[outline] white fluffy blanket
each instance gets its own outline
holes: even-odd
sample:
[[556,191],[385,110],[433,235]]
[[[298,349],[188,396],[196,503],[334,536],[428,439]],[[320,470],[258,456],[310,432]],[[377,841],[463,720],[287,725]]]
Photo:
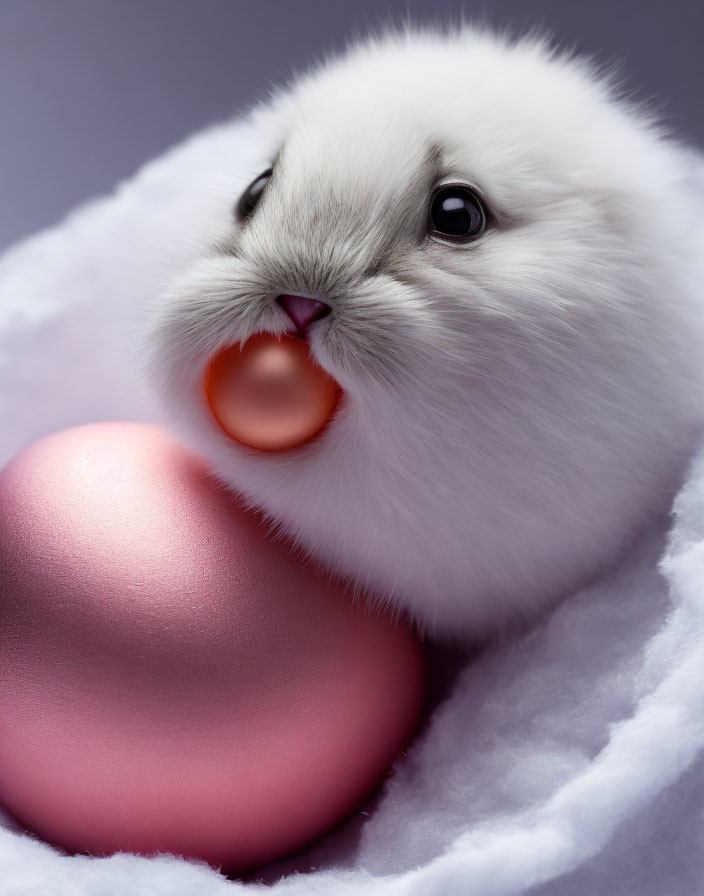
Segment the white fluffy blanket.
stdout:
[[[229,881],[206,867],[169,856],[150,859],[121,854],[107,859],[66,856],[13,828],[10,818],[0,828],[0,894],[59,896],[215,896],[266,890],[276,896],[297,894],[415,896],[501,896],[528,892],[542,896],[632,896],[692,896],[704,886],[704,450],[693,462],[670,519],[659,520],[614,573],[586,590],[571,596],[542,628],[520,642],[463,663],[453,686],[376,800],[318,844],[245,882]],[[159,418],[145,387],[131,372],[132,310],[163,286],[167,271],[176,270],[217,235],[208,231],[209,210],[234,198],[258,151],[236,123],[203,133],[150,165],[111,197],[81,208],[60,226],[26,242],[0,258],[0,463],[39,434],[87,420]],[[696,163],[691,184],[704,195],[704,169]]]

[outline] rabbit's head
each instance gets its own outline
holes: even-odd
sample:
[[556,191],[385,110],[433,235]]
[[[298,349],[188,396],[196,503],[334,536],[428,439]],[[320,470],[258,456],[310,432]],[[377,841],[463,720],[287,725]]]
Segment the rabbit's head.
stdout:
[[[212,463],[217,474],[273,519],[311,555],[440,632],[480,635],[532,616],[562,593],[604,568],[651,514],[666,509],[702,411],[701,326],[694,304],[688,212],[679,185],[680,151],[579,61],[553,54],[539,41],[511,42],[471,31],[452,36],[412,34],[372,41],[312,72],[253,112],[246,127],[266,149],[242,177],[216,244],[159,299],[151,331],[152,363],[175,421]],[[202,394],[203,370],[217,350],[260,331],[286,332],[292,323],[278,299],[283,293],[313,298],[328,307],[304,327],[311,353],[342,387],[343,397],[334,418],[318,438],[289,452],[257,452],[226,437],[208,413]]]

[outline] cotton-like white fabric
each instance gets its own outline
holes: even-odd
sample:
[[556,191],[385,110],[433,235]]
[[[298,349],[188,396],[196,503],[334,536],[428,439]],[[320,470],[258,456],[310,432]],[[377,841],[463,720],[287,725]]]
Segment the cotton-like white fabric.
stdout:
[[[229,881],[204,866],[170,857],[150,859],[121,854],[107,859],[65,856],[16,829],[9,818],[0,818],[0,896],[41,893],[50,896],[209,896],[266,890],[283,896],[367,894],[390,896],[503,896],[528,892],[542,896],[633,896],[690,896],[704,889],[704,442],[675,501],[673,517],[657,521],[611,574],[565,601],[546,623],[524,639],[465,662],[447,699],[439,704],[380,795],[350,821],[299,855],[251,875],[247,882]],[[133,365],[137,338],[130,309],[164,286],[167,272],[176,272],[211,241],[209,210],[228,194],[212,188],[212,169],[243,145],[238,124],[208,130],[152,164],[110,198],[82,207],[60,226],[22,244],[0,258],[0,463],[42,433],[94,419],[159,419],[159,411]],[[704,196],[704,165],[695,162],[691,186]],[[174,215],[184,222],[174,238]],[[207,168],[210,173],[206,186],[199,175]]]

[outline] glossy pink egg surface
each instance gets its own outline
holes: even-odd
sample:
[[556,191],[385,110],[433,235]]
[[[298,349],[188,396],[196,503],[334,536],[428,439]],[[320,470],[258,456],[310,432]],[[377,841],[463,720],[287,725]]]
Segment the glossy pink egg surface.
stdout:
[[160,428],[146,424],[110,423],[78,427],[46,437],[23,451],[0,472],[0,802],[31,830],[68,850],[104,854],[115,851],[166,852],[202,858],[227,870],[242,870],[282,856],[330,829],[370,794],[415,730],[423,698],[422,646],[410,628],[385,614],[371,613],[344,588],[293,556],[288,542],[271,540],[259,520],[209,477],[205,465]]

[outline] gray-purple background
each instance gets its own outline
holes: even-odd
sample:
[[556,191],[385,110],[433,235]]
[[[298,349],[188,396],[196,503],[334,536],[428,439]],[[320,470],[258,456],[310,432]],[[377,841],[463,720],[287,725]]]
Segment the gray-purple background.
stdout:
[[617,62],[633,95],[652,100],[682,137],[704,147],[703,89],[704,85],[704,0],[447,0],[278,0],[0,0],[0,249],[20,237],[57,220],[78,201],[107,190],[143,162],[202,125],[225,118],[264,95],[268,87],[354,36],[396,20],[456,22],[463,15],[519,30],[534,26],[546,28],[563,44],[597,56],[603,62]]

